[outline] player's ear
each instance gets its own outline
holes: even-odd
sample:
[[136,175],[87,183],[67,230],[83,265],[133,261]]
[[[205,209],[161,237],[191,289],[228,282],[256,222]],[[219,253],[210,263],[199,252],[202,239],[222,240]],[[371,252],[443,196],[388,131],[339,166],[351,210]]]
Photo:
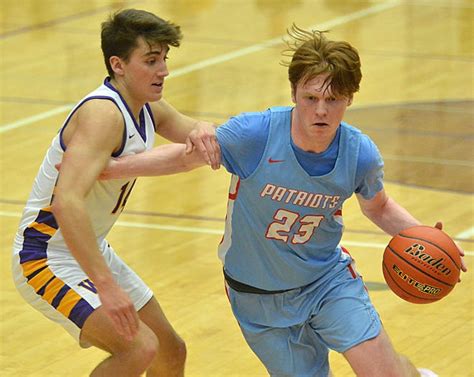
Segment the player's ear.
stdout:
[[352,104],[353,100],[353,95],[351,95],[348,99],[347,107],[348,106],[350,106]]
[[111,56],[109,59],[110,65],[115,74],[122,75],[123,75],[124,72],[123,67],[123,61],[117,56]]

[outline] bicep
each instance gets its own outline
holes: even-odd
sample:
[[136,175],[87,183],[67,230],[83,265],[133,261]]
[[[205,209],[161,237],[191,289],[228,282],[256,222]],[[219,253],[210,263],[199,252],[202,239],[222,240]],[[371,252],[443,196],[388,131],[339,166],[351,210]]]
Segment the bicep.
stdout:
[[361,194],[357,194],[356,196],[358,200],[360,208],[365,215],[369,217],[374,214],[379,213],[382,211],[388,199],[388,197],[384,189],[379,190],[374,196],[369,199],[364,198]]
[[150,103],[150,105],[156,125],[156,133],[170,141],[177,143],[184,143],[188,134],[190,133],[196,123],[196,120],[181,113],[163,99],[159,100],[161,101]]
[[356,175],[356,186],[355,193],[362,195],[365,199],[369,199],[375,196],[377,192],[381,191],[383,189],[384,163],[379,151],[377,147],[370,138],[364,137],[361,141],[359,153],[357,170]]

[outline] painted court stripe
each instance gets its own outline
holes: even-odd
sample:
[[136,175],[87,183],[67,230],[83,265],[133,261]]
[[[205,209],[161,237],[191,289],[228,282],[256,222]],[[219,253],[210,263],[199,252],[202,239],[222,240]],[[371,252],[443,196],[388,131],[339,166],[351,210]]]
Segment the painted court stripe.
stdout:
[[474,235],[474,226],[456,235],[456,238],[459,239],[468,239],[473,237]]
[[[217,64],[231,60],[278,45],[283,43],[283,37],[281,36],[263,42],[225,54],[219,56],[204,60],[198,63],[192,64],[186,67],[176,69],[171,73],[169,77],[176,77]],[[336,18],[327,22],[311,26],[307,29],[314,29],[325,30],[374,14],[381,12],[399,5],[400,1],[396,0],[397,1],[390,1],[367,8],[360,11]]]
[[[194,233],[216,235],[223,235],[223,230],[219,229],[195,227],[175,226],[147,223],[121,221],[117,221],[114,225],[130,228],[134,228],[158,230],[170,231],[188,233]],[[362,247],[383,250],[387,244],[381,243],[361,242],[355,241],[342,241],[345,246]],[[4,211],[0,211],[0,216],[11,217],[20,217],[22,213],[16,212]],[[465,256],[474,256],[474,251],[465,250]]]
[[18,121],[7,124],[0,127],[0,134],[10,130],[16,129],[21,127],[26,126],[61,113],[71,110],[73,107],[73,105],[64,105],[48,111],[32,116],[22,119]]
[[117,221],[114,225],[132,228],[152,229],[172,231],[189,233],[193,233],[212,234],[221,235],[223,234],[223,230],[207,228],[192,227],[176,226],[172,226],[157,224],[141,223],[135,222]]
[[[176,69],[169,75],[168,79],[181,76],[204,68],[244,56],[282,43],[283,37],[276,38],[228,53],[204,60],[200,62]],[[331,28],[393,8],[400,4],[400,0],[395,0],[372,6],[367,8],[344,16],[338,17],[324,23],[311,26],[310,29],[326,30]],[[65,105],[15,122],[0,126],[0,134],[8,131],[22,127],[64,112],[71,110],[74,105]]]

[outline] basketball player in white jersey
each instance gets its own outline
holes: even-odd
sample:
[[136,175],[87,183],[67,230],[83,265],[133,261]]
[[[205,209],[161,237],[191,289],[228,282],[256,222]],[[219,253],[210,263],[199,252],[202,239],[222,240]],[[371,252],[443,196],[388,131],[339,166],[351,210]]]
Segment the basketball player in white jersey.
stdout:
[[[102,24],[101,41],[105,62],[109,75],[101,86],[84,97],[71,112],[47,152],[36,178],[15,239],[13,255],[13,273],[16,286],[26,301],[50,319],[60,324],[84,346],[96,346],[110,353],[110,357],[103,361],[92,371],[91,376],[130,377],[139,376],[146,371],[148,376],[183,376],[186,353],[185,344],[170,325],[149,288],[117,255],[105,238],[124,207],[135,183],[135,178],[99,182],[97,178],[112,156],[116,157],[141,153],[153,147],[155,132],[174,142],[187,143],[189,151],[196,147],[215,168],[218,147],[214,140],[214,129],[211,124],[198,122],[178,112],[162,98],[165,79],[168,74],[166,62],[169,46],[179,46],[181,35],[179,27],[145,11],[129,9],[115,14]],[[59,176],[54,165],[60,162],[62,166]]]
[[[343,232],[342,209],[344,201],[356,192],[362,212],[381,229],[392,236],[407,228],[421,223],[386,194],[383,184],[383,161],[377,148],[369,137],[343,121],[345,112],[359,88],[361,75],[359,54],[349,43],[328,40],[323,32],[307,32],[295,26],[290,30],[292,59],[288,65],[293,107],[273,107],[263,112],[245,113],[230,119],[227,123],[217,128],[216,133],[222,154],[222,164],[232,174],[225,233],[219,248],[219,255],[223,262],[229,300],[246,341],[273,377],[326,377],[331,374],[327,355],[330,349],[342,353],[357,376],[394,377],[437,376],[427,369],[417,369],[407,358],[396,353],[348,252],[339,244]],[[197,155],[186,155],[184,146],[175,144],[157,148],[138,156],[128,156],[112,162],[102,176],[106,179],[131,176],[167,174],[190,169],[203,163]]]

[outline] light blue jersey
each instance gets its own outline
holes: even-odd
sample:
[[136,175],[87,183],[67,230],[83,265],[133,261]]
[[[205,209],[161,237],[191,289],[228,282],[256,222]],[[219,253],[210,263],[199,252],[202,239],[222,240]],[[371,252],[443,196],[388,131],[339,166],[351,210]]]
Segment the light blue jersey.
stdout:
[[[325,175],[311,176],[301,161],[301,150],[296,152],[291,140],[291,107],[276,107],[258,116],[254,113],[241,116],[244,122],[253,119],[247,128],[260,127],[262,118],[270,115],[269,130],[263,153],[254,170],[246,177],[232,176],[224,239],[219,248],[219,256],[223,261],[227,275],[239,282],[268,291],[285,290],[304,286],[321,278],[338,263],[341,257],[341,250],[339,246],[343,231],[342,212],[343,203],[356,191],[363,192],[365,197],[371,197],[382,188],[380,169],[376,169],[372,179],[356,179],[359,162],[360,141],[367,137],[358,130],[344,123],[341,124],[335,149],[335,158],[332,168]],[[227,143],[226,134],[234,132],[230,123],[218,128],[217,134],[223,153],[223,163],[230,172],[246,170],[241,166],[231,166],[233,145]],[[383,166],[377,152],[375,166]]]
[[297,147],[291,140],[291,107],[278,107],[259,113],[241,114],[217,129],[223,164],[232,175],[224,237],[219,248],[219,254],[224,263],[227,293],[235,316],[246,341],[265,366],[272,377],[327,377],[329,372],[328,349],[343,352],[379,334],[381,327],[380,319],[372,304],[362,281],[347,250],[339,246],[343,231],[342,212],[343,203],[355,192],[368,200],[382,189],[383,163],[375,144],[358,130],[344,123],[341,124],[333,141],[325,151],[319,154],[306,152]]

